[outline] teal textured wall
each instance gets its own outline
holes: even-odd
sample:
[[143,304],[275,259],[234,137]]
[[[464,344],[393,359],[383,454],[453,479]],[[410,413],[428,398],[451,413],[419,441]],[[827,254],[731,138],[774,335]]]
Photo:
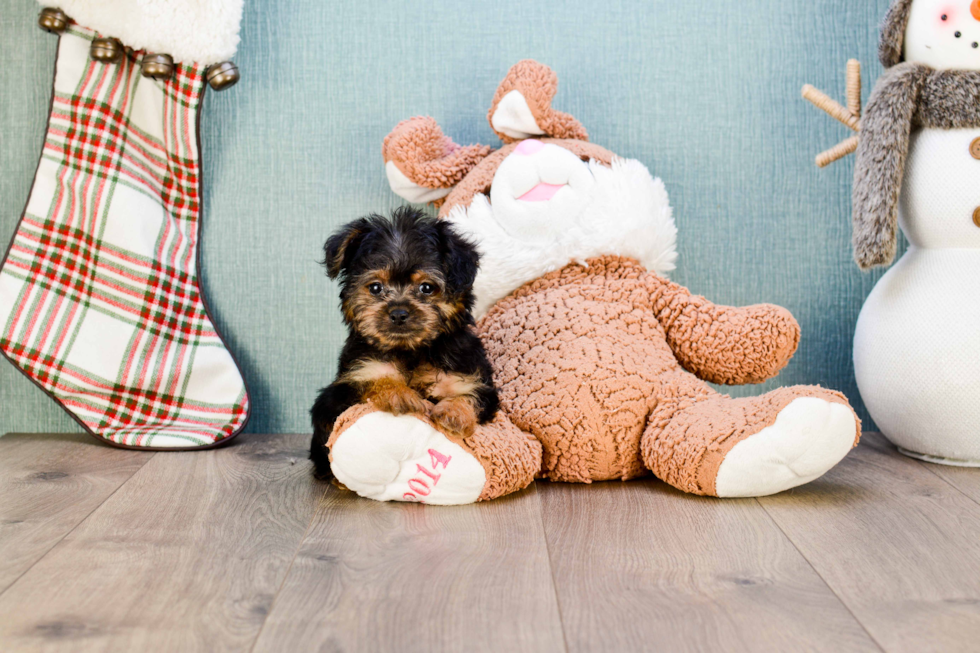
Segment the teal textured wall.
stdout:
[[[381,140],[401,118],[431,114],[457,142],[498,144],[484,117],[495,89],[511,64],[523,58],[536,58],[558,71],[561,86],[554,106],[578,117],[598,145],[645,162],[670,190],[679,229],[680,261],[674,279],[720,303],[774,302],[790,308],[804,328],[800,351],[785,372],[771,384],[817,383],[845,391],[866,418],[854,383],[850,349],[856,315],[878,276],[860,273],[849,257],[851,160],[820,172],[812,156],[845,137],[845,129],[801,100],[799,89],[807,81],[843,99],[845,61],[852,56],[865,62],[865,90],[881,71],[875,56],[877,27],[889,0],[744,0],[734,3],[711,0],[611,0],[388,1],[247,0],[238,62],[244,79],[234,90],[208,96],[202,120],[205,180],[203,284],[219,327],[241,363],[253,394],[252,432],[306,431],[308,408],[318,388],[330,381],[343,336],[334,288],[315,263],[324,239],[336,226],[365,212],[387,209],[400,203],[386,186],[380,155]],[[28,0],[8,0],[0,15],[0,241],[8,242],[26,199],[44,132],[56,39],[35,28],[36,5]],[[0,431],[75,431],[79,427],[7,362],[0,365]]]

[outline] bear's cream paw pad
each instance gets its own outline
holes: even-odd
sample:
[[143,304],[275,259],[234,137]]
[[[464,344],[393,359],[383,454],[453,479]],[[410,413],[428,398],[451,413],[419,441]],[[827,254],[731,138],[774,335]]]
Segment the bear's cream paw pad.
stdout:
[[477,459],[424,421],[408,415],[396,416],[381,412],[374,412],[361,418],[338,437],[331,450],[331,469],[338,480],[360,496],[380,501],[396,501],[417,502],[436,505],[462,505],[476,502],[486,485],[486,473]]
[[730,498],[767,496],[811,482],[822,475],[841,461],[854,445],[857,426],[855,417],[848,406],[811,397],[795,399],[779,412],[774,424],[736,444],[726,456],[719,469],[716,480],[716,496]]

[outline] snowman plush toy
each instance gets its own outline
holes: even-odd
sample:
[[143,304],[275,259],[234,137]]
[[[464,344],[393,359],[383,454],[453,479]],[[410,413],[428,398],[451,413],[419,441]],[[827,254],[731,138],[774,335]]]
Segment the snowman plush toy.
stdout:
[[885,18],[879,54],[886,71],[875,87],[861,122],[853,194],[855,260],[865,269],[891,264],[896,254],[897,229],[900,225],[911,247],[877,284],[863,308],[857,326],[854,350],[856,377],[864,402],[882,432],[907,455],[939,463],[980,467],[980,0],[896,0]]

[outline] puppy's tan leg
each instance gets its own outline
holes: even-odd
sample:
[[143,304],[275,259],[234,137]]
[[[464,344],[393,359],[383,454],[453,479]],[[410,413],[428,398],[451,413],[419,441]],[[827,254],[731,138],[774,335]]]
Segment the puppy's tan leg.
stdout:
[[476,410],[472,398],[464,396],[442,399],[434,408],[431,414],[431,418],[435,424],[451,434],[466,438],[472,435],[478,423]]
[[422,396],[399,379],[383,378],[370,384],[365,395],[365,399],[382,411],[391,413],[395,415],[410,414],[426,414],[427,406]]
[[358,363],[343,377],[348,381],[359,385],[364,388],[363,397],[378,409],[395,415],[410,414],[426,414],[427,406],[422,396],[407,384],[404,376],[397,366],[391,363],[373,360],[366,360]]
[[478,422],[476,392],[484,386],[478,377],[444,372],[438,372],[428,390],[428,395],[438,401],[431,416],[436,424],[452,434],[464,437],[472,435]]

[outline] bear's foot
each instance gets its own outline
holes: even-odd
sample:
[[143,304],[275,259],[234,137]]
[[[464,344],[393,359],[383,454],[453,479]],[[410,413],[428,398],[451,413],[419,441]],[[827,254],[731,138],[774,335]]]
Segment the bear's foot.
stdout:
[[462,505],[496,498],[526,488],[541,470],[542,449],[539,442],[516,427],[500,412],[491,423],[476,426],[473,435],[464,439],[441,428],[426,415],[394,415],[379,411],[367,403],[350,408],[338,419],[328,443],[332,472],[339,482],[362,497],[383,501],[416,502],[437,505]]
[[778,413],[773,424],[739,442],[728,452],[719,468],[715,482],[717,497],[756,497],[772,495],[810,482],[820,477],[841,461],[854,445],[858,421],[849,406],[814,397],[802,397],[794,400]]
[[331,468],[338,481],[360,496],[380,501],[407,501],[439,505],[462,505],[476,502],[483,492],[486,482],[486,473],[478,459],[424,421],[414,416],[396,416],[382,412],[373,412],[361,417],[338,436],[331,446]]
[[804,386],[778,389],[758,397],[735,399],[720,395],[707,395],[662,402],[655,410],[641,442],[643,461],[658,477],[677,488],[693,494],[722,497],[754,497],[771,495],[815,480],[839,462],[857,442],[860,435],[860,422],[843,395],[825,388]]

